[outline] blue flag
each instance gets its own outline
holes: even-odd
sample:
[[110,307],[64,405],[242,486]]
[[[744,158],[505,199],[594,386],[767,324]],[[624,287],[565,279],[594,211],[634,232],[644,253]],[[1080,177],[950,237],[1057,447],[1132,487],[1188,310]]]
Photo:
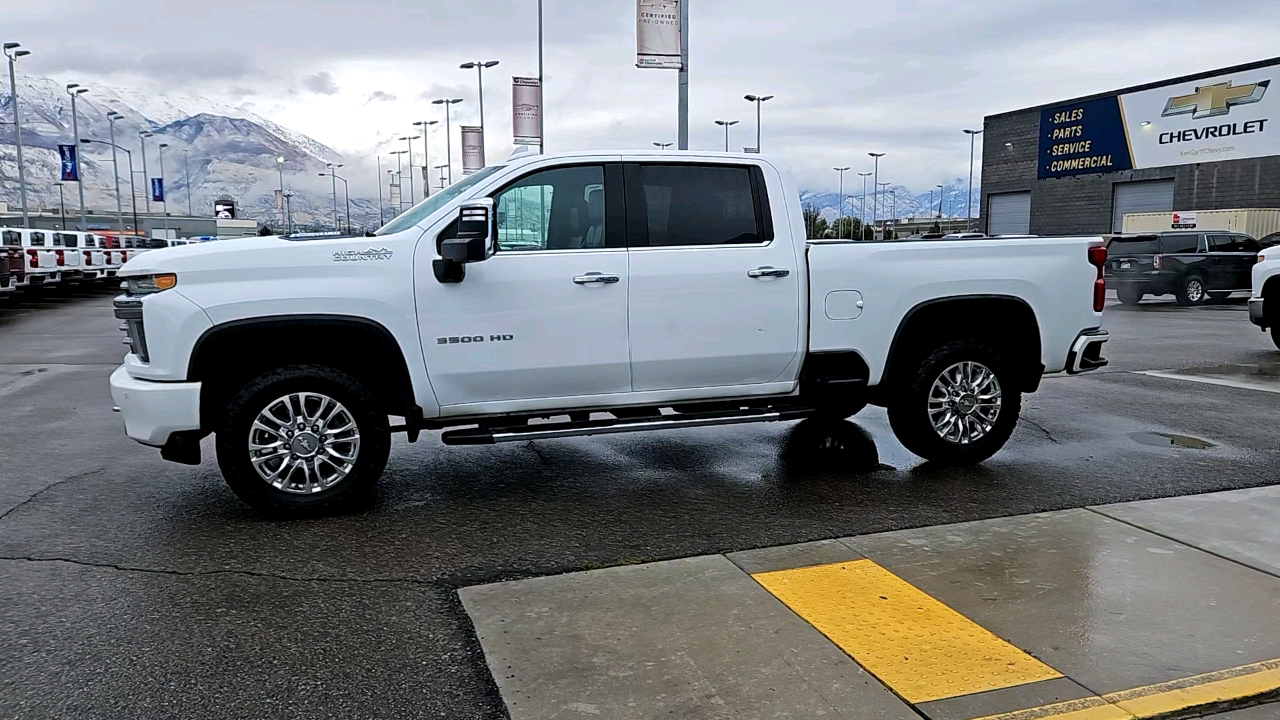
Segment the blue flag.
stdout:
[[164,182],[163,178],[151,178],[151,193],[153,202],[164,202]]
[[60,145],[58,146],[61,159],[61,181],[79,181],[78,170],[78,149],[76,145]]

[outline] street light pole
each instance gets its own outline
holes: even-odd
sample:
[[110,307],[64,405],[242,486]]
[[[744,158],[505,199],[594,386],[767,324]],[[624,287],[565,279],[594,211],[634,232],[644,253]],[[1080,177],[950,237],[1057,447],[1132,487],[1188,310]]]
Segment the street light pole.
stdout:
[[380,155],[376,155],[377,167],[377,178],[379,201],[379,227],[385,225],[385,209],[383,203],[381,180],[382,171],[381,166],[381,160]]
[[406,153],[403,149],[389,153],[397,157],[397,166],[396,175],[397,181],[396,185],[397,189],[396,213],[399,214],[404,211],[404,205],[402,181],[402,162],[401,157]]
[[[837,239],[842,239],[844,214],[844,208],[843,179],[844,173],[850,169],[849,167],[835,167],[832,169],[839,173],[839,213]],[[850,239],[852,239],[852,230],[851,235]]]
[[30,228],[27,197],[25,181],[25,169],[23,156],[22,133],[18,97],[16,91],[16,77],[15,62],[17,58],[30,55],[30,51],[19,49],[20,43],[3,43],[3,52],[8,59],[11,93],[11,103],[14,119],[18,177],[22,209],[23,227]]
[[412,140],[421,136],[405,136],[400,138],[407,142],[408,165],[410,169],[410,198],[409,203],[411,207],[414,203],[414,196],[415,194],[413,180],[413,174],[414,167],[412,159]]
[[65,183],[61,181],[53,182],[53,185],[57,186],[59,190],[60,202],[60,219],[61,229],[65,231],[66,230],[65,223],[65,210],[64,187]]
[[679,0],[680,20],[680,38],[681,64],[678,74],[678,150],[688,150],[689,120],[689,19],[688,0]]
[[[867,224],[867,221],[865,213],[865,206],[866,184],[867,178],[871,176],[872,172],[862,172],[857,173],[862,179],[862,193],[860,207],[860,220],[863,227],[865,228]],[[865,231],[860,231],[860,240]]]
[[[154,134],[146,131],[140,131],[139,135],[140,141],[142,160],[144,179],[144,186],[149,185],[150,181],[145,150],[145,139],[154,136]],[[150,193],[148,188],[144,195],[144,207],[147,215],[150,219],[151,212],[150,203]]]
[[[139,219],[137,209],[136,196],[135,173],[132,162],[132,155],[131,151],[127,149],[111,143],[117,150],[127,153],[129,167],[129,176],[130,182],[132,211],[134,222],[134,229],[136,234],[139,230]],[[79,143],[86,144],[94,143],[103,144],[109,144],[103,141],[82,138]]]
[[284,204],[284,195],[283,166],[286,159],[282,156],[278,156],[276,160],[279,178],[279,186],[280,200],[279,209],[282,226],[286,224]]
[[971,148],[969,170],[968,196],[966,212],[966,230],[971,232],[972,218],[972,192],[975,137],[984,131],[978,130],[964,129],[963,132],[969,136],[971,140]]
[[[88,88],[82,87],[75,83],[71,83],[65,87],[71,98],[74,143],[77,148],[79,147],[78,116],[76,100],[79,95],[88,92]],[[77,151],[77,172],[81,177],[77,183],[79,194],[81,223],[80,230],[87,230],[87,221],[84,197],[83,181],[82,177],[84,168]]]
[[[337,217],[336,190],[336,169],[342,167],[342,164],[326,163],[326,167],[331,171],[327,174],[334,178],[331,180],[332,188],[332,219],[335,232],[340,230]],[[322,177],[326,173],[321,173]]]
[[287,191],[283,194],[286,211],[286,229],[288,234],[292,235],[293,233],[292,215],[291,208],[291,199],[295,194],[291,191]]
[[[350,207],[349,198],[349,186],[347,180],[336,174],[336,170],[328,173],[318,173],[322,177],[328,175],[333,179],[335,204],[335,214],[336,212],[336,181],[341,180],[344,184],[344,194],[346,205],[346,230],[349,235],[352,232],[351,227]],[[341,231],[337,224],[336,214],[334,221],[336,230]],[[343,167],[340,164],[335,167]]]
[[424,196],[424,200],[430,196],[430,187],[429,176],[427,171],[430,165],[429,156],[429,135],[428,130],[431,125],[439,124],[437,120],[425,121],[415,121],[412,125],[420,127],[424,144],[424,163],[422,167],[423,174]]
[[184,170],[184,183],[186,187],[188,206],[188,214],[190,217],[194,217],[192,205],[191,187],[189,175],[188,150],[183,150]]
[[167,190],[165,187],[165,176],[163,156],[163,149],[169,147],[168,143],[160,143],[159,148],[160,174],[160,180],[162,211],[164,214],[164,227],[166,239],[168,239],[169,224],[167,208]]
[[[944,190],[944,185],[936,185],[939,194],[938,213],[938,218],[941,219],[942,215],[942,205]],[[932,214],[932,205],[930,208],[930,214]]]
[[124,230],[124,224],[118,174],[118,154],[115,142],[114,125],[118,120],[122,119],[122,115],[116,111],[112,110],[107,112],[106,116],[109,122],[110,140],[112,147],[112,156],[113,166],[114,186],[117,204],[118,226],[118,231],[123,234]]
[[754,102],[756,106],[757,122],[756,145],[755,149],[757,153],[762,152],[761,143],[761,107],[762,103],[773,98],[773,95],[764,96],[760,96],[752,94],[748,94],[743,97],[748,101]]
[[[468,69],[475,68],[477,71],[478,83],[479,123],[481,130],[482,143],[481,150],[481,157],[483,162],[485,155],[485,141],[486,139],[484,117],[483,84],[483,70],[498,65],[500,61],[494,60],[489,61],[474,61],[461,64],[459,69]],[[412,198],[412,176],[411,178],[411,200]],[[412,169],[412,163],[410,157],[410,166]]]
[[878,189],[879,185],[878,180],[878,159],[887,153],[881,153],[869,152],[868,155],[874,158],[873,187],[873,205],[872,222],[873,227],[878,220],[879,205],[878,207]]
[[729,153],[729,128],[733,125],[738,124],[739,120],[733,120],[729,121],[725,120],[714,120],[715,124],[722,126],[724,129],[725,138],[724,145],[724,151]]
[[442,98],[432,101],[432,104],[443,105],[446,113],[446,149],[449,184],[452,184],[451,135],[450,106],[462,102],[462,98]]

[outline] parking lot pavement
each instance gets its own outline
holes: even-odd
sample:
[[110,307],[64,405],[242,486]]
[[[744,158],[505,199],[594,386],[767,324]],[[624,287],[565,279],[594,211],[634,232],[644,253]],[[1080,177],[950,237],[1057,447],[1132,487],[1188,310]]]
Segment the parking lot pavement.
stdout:
[[[1276,699],[1280,691],[1280,635],[1274,631],[1280,604],[1280,544],[1252,528],[1280,526],[1280,487],[1003,518],[479,586],[459,591],[514,720],[563,716],[575,710],[617,718],[649,718],[669,715],[731,717],[923,717],[938,720],[1061,718],[1075,720],[1128,720],[1216,710]],[[863,669],[880,684],[862,682]]]
[[[456,590],[481,584],[1064,509],[1270,485],[1280,476],[1275,394],[1144,375],[1136,371],[1257,364],[1280,356],[1237,304],[1187,309],[1149,300],[1136,308],[1108,306],[1111,367],[1086,376],[1046,378],[1039,393],[1024,397],[1024,419],[1006,449],[976,469],[941,469],[922,464],[895,441],[882,411],[872,407],[843,425],[754,425],[479,447],[444,447],[434,434],[411,446],[397,437],[375,508],[347,516],[280,523],[250,513],[222,483],[207,439],[203,466],[174,466],[124,437],[105,382],[124,352],[106,291],[57,293],[0,309],[0,662],[0,717],[383,717],[504,718],[504,704]],[[1254,551],[1237,539],[1207,538],[1205,551],[1232,558]]]

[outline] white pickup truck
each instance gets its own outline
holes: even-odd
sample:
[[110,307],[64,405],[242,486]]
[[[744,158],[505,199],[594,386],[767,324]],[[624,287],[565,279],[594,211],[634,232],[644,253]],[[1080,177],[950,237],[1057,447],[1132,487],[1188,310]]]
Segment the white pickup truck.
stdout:
[[881,243],[806,241],[797,184],[780,164],[759,155],[668,153],[529,155],[484,169],[425,200],[369,237],[301,236],[242,239],[154,251],[130,260],[120,272],[129,290],[114,302],[130,351],[109,382],[128,435],[178,462],[199,463],[199,439],[213,432],[222,474],[240,498],[263,510],[300,511],[351,503],[367,494],[387,463],[391,433],[443,429],[444,444],[479,444],[615,432],[851,415],[869,403],[887,406],[893,430],[907,448],[936,463],[976,463],[993,455],[1014,432],[1022,393],[1035,391],[1044,372],[1078,372],[1102,366],[1105,249],[1098,237],[997,239]]

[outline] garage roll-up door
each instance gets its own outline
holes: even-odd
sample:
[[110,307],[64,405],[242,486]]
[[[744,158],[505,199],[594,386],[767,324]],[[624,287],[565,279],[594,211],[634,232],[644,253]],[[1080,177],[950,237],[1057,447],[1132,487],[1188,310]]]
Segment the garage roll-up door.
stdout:
[[1113,186],[1113,232],[1122,232],[1124,215],[1130,213],[1153,212],[1172,212],[1174,203],[1174,179],[1164,180],[1117,183]]
[[988,195],[988,235],[1012,235],[1029,234],[1031,192],[1026,192],[994,194]]

